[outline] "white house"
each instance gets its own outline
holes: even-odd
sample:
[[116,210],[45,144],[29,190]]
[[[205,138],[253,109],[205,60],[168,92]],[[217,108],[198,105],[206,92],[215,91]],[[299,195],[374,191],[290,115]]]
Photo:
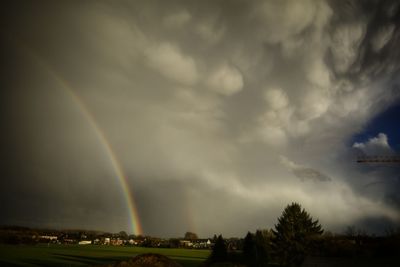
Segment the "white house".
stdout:
[[82,245],[87,245],[92,244],[92,241],[88,240],[82,240],[84,241],[79,241],[79,243],[77,244]]

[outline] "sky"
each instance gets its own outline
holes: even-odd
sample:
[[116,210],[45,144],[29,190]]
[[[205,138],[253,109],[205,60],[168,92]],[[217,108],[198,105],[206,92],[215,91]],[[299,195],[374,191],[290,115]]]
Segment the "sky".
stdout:
[[400,55],[400,3],[396,1],[315,1],[311,0],[253,1],[236,0],[228,1],[122,1],[5,1],[0,10],[1,65],[0,114],[0,224],[38,227],[90,229],[133,232],[130,209],[134,209],[133,223],[141,222],[142,234],[165,237],[183,236],[186,231],[193,231],[203,238],[219,232],[225,236],[244,236],[246,232],[273,227],[285,206],[298,201],[326,230],[341,233],[350,225],[377,235],[400,225],[400,187],[399,164],[361,164],[356,162],[357,155],[396,155],[400,150],[400,85],[399,77]]

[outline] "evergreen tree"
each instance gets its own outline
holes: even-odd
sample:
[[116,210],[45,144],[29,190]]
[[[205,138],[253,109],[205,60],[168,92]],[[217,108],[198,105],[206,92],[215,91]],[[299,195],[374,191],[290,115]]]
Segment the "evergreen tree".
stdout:
[[223,235],[219,235],[214,245],[213,249],[209,258],[209,262],[213,263],[214,262],[222,262],[227,261],[228,256],[227,255],[227,248],[224,240],[222,236]]
[[254,237],[256,248],[257,255],[256,262],[256,266],[258,267],[262,267],[267,266],[268,262],[268,241],[264,235],[263,234],[261,230],[257,230]]
[[282,214],[278,219],[278,223],[273,231],[275,236],[273,240],[274,249],[277,257],[282,265],[294,266],[299,265],[302,263],[314,237],[322,234],[323,230],[317,219],[314,221],[310,215],[297,203],[293,203],[285,208]]
[[260,267],[267,266],[268,262],[267,245],[267,241],[260,230],[258,230],[255,235],[254,235],[249,232],[246,236],[243,243],[243,259],[245,264],[249,267]]
[[254,241],[253,236],[249,231],[243,241],[243,251],[242,249],[243,256],[243,260],[246,265],[250,267],[255,266],[255,260],[257,256],[256,246]]

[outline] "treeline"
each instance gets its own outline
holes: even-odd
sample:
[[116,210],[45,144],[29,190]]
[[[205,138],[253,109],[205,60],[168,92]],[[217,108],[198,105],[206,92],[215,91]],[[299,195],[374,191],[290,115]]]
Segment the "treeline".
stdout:
[[[177,238],[171,238],[167,239],[149,236],[137,235],[130,235],[123,231],[116,233],[110,233],[101,231],[81,230],[65,230],[43,229],[34,229],[26,227],[16,226],[0,226],[0,244],[7,244],[16,245],[20,244],[31,245],[47,243],[45,244],[84,244],[103,245],[126,246],[136,246],[152,248],[183,248],[206,249],[210,249],[213,244],[212,242],[213,238],[203,239],[199,239],[196,233],[186,232],[183,237]],[[235,239],[230,239],[228,244],[233,244]]]
[[38,233],[34,230],[26,227],[14,226],[2,226],[0,229],[0,243],[5,244],[33,244],[37,243],[32,239],[32,236],[36,235]]
[[104,236],[124,236],[119,233],[125,233],[122,232],[115,234],[108,233],[100,231],[71,229],[72,230],[39,229],[17,226],[0,226],[0,243],[3,244],[29,244],[29,245],[41,243],[50,243],[55,242],[55,239],[51,239],[51,237],[57,237],[57,241],[64,239],[77,240],[92,240],[99,237]]
[[273,230],[259,230],[254,233],[248,232],[239,244],[238,250],[231,250],[226,241],[220,234],[207,261],[206,266],[237,266],[260,267],[275,265],[284,266],[300,266],[307,257],[342,258],[382,258],[386,259],[390,258],[395,259],[400,263],[400,231],[389,230],[385,237],[370,236],[364,231],[356,231],[354,227],[349,227],[345,234],[333,234],[329,232],[324,232],[318,220],[313,220],[311,216],[297,203],[293,203],[285,208]]

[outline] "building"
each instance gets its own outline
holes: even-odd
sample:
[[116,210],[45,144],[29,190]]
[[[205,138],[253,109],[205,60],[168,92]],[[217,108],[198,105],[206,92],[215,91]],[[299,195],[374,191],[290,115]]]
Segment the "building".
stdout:
[[92,241],[88,240],[81,240],[83,241],[79,241],[78,244],[81,245],[87,245],[92,244]]

